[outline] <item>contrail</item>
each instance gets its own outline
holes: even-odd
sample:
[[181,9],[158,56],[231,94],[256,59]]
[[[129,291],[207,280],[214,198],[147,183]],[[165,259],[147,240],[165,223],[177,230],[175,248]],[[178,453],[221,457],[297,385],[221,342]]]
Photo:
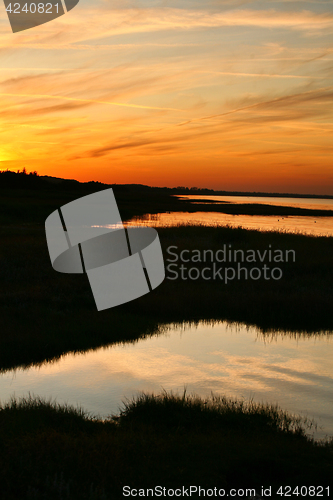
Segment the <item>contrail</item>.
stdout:
[[22,97],[31,97],[45,99],[54,99],[70,101],[82,102],[102,104],[112,105],[116,106],[136,108],[143,109],[159,110],[174,111],[185,111],[177,108],[156,107],[141,105],[122,103],[106,101],[90,99],[74,98],[67,97],[63,96],[59,96],[38,94],[26,94],[4,93],[0,93],[1,96]]
[[261,106],[264,105],[274,104],[278,102],[282,102],[294,97],[304,96],[314,94],[320,91],[324,91],[331,90],[333,87],[325,87],[314,90],[304,92],[297,94],[293,94],[276,98],[271,100],[259,102],[244,107],[238,108],[222,113],[196,118],[191,119],[187,121],[179,123],[175,126],[183,126],[195,122],[197,122],[225,116]]

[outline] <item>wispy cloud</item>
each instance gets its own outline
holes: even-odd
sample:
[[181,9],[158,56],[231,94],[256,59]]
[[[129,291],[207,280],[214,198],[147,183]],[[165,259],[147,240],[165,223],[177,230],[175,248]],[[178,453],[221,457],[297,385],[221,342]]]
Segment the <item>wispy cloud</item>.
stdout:
[[[325,106],[325,109],[316,107],[315,110],[315,114],[329,114],[332,112],[327,108],[327,104],[331,103],[333,99],[333,87],[318,89],[300,93],[280,97],[270,100],[262,101],[251,104],[230,110],[223,113],[196,118],[180,123],[177,125],[182,126],[197,122],[221,118],[238,113],[255,109],[264,111],[268,110],[272,111],[276,110],[281,114],[286,108],[289,110],[296,106],[312,103],[320,104]],[[268,119],[273,120],[272,115]],[[285,112],[284,117],[286,118]]]
[[333,14],[328,12],[322,13],[317,13],[308,10],[296,11],[286,11],[270,9],[227,9],[220,12],[213,12],[209,9],[163,8],[128,8],[110,9],[108,4],[98,4],[94,7],[89,7],[76,10],[75,16],[71,14],[60,17],[56,22],[56,27],[52,30],[48,24],[40,28],[37,34],[30,30],[17,35],[15,39],[11,38],[2,31],[0,35],[0,47],[8,47],[12,50],[20,46],[42,48],[46,50],[64,48],[80,49],[80,42],[98,40],[103,38],[126,34],[172,31],[206,29],[228,27],[249,27],[267,29],[278,29],[320,33],[325,29],[328,33],[333,27]]
[[290,79],[288,78],[297,79],[322,79],[325,77],[321,76],[298,75],[280,74],[258,73],[248,73],[220,71],[208,71],[201,70],[200,73],[208,73],[217,75],[234,76],[246,77],[261,78],[279,78],[286,79],[284,78]]
[[51,23],[13,35],[5,18],[0,24],[0,159],[17,168],[23,164],[44,173],[88,180],[93,178],[110,182],[140,182],[150,184],[194,184],[238,189],[245,178],[248,186],[266,182],[267,189],[277,190],[275,183],[280,177],[298,179],[302,165],[302,182],[320,191],[327,188],[326,176],[331,166],[333,122],[332,100],[333,94],[333,11],[331,1],[268,1],[264,3],[248,0],[170,0],[152,3],[148,0],[118,0],[114,2],[81,0],[77,8]]

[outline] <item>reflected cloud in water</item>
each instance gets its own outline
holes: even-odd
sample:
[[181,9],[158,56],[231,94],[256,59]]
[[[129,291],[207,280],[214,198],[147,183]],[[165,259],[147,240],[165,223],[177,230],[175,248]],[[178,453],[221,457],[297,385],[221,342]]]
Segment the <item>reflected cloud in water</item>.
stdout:
[[14,394],[18,397],[29,392],[40,396],[56,398],[59,403],[66,402],[75,405],[80,405],[86,410],[104,417],[117,412],[123,400],[143,391],[159,392],[163,389],[182,392],[186,386],[187,391],[206,396],[212,392],[228,396],[279,404],[284,409],[314,418],[322,428],[318,430],[316,437],[322,437],[326,434],[333,435],[333,418],[331,411],[333,380],[332,356],[333,352],[333,337],[330,333],[295,334],[260,332],[257,328],[223,322],[200,322],[196,324],[168,325],[163,326],[157,335],[148,336],[134,343],[120,344],[80,353],[65,355],[55,362],[23,370],[9,371],[0,376],[0,387],[3,403]]

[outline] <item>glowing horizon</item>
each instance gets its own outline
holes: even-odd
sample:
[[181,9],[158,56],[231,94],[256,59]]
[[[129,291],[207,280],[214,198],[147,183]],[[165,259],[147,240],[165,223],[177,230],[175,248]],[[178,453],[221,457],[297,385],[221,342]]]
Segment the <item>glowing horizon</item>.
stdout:
[[98,0],[93,5],[86,0],[68,14],[42,26],[13,35],[3,6],[0,16],[0,90],[1,118],[0,169],[37,171],[41,175],[124,184],[128,183],[170,187],[183,186],[209,188],[228,191],[246,191],[333,195],[332,141],[333,123],[333,47],[332,43],[333,9],[330,2],[279,1],[258,2],[235,0],[208,1],[198,0],[162,3],[140,0],[110,3]]

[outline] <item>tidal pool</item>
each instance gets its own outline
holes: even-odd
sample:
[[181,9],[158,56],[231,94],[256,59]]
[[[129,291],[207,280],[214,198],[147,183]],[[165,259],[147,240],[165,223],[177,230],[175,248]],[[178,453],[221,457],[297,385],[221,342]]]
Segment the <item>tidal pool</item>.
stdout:
[[212,393],[261,402],[276,403],[283,409],[315,419],[318,425],[315,437],[320,438],[333,434],[333,332],[309,335],[281,333],[263,335],[257,328],[223,322],[213,324],[201,322],[197,325],[167,325],[160,333],[131,344],[112,345],[83,353],[63,355],[58,361],[46,363],[41,366],[9,371],[0,375],[0,391],[2,404],[14,396],[18,397],[30,394],[77,406],[103,418],[118,412],[123,400],[131,398],[142,391],[158,393],[163,390],[182,393],[186,387],[187,392],[207,396]]

